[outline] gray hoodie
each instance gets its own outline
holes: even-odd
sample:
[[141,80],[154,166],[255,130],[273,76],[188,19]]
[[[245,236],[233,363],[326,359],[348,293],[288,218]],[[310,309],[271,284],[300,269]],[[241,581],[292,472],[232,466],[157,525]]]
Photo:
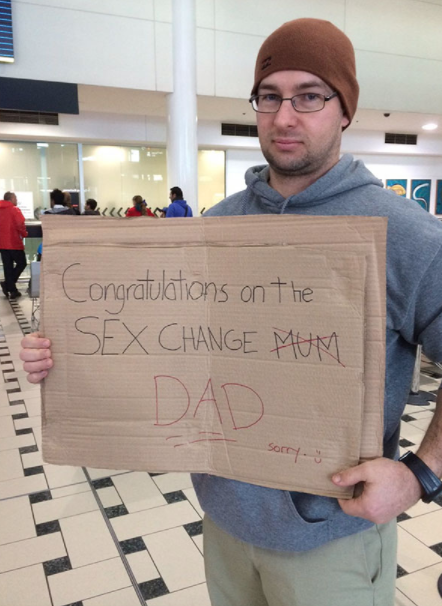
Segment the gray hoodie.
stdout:
[[[345,155],[331,170],[302,192],[286,199],[268,185],[268,166],[253,167],[246,172],[247,189],[229,197],[206,212],[205,216],[269,214],[340,215],[376,216],[388,217],[387,252],[387,310],[386,377],[384,411],[384,456],[393,458],[397,455],[400,421],[411,384],[417,344],[422,344],[425,354],[434,361],[442,361],[442,223],[421,208],[417,202],[402,198],[393,192],[382,188],[382,183],[359,161],[354,161],[351,155]],[[329,541],[369,528],[372,524],[366,520],[348,516],[341,510],[336,499],[295,492],[286,492],[204,474],[193,474],[193,481],[201,506],[219,527],[243,541],[265,548],[286,551],[302,551],[314,548]]]

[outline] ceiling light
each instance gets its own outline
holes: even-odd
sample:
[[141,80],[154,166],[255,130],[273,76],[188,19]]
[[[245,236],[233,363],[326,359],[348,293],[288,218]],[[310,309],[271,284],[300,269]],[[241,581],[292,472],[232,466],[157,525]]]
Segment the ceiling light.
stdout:
[[438,128],[438,125],[435,123],[428,123],[424,125],[423,124],[422,129],[427,130],[434,130]]

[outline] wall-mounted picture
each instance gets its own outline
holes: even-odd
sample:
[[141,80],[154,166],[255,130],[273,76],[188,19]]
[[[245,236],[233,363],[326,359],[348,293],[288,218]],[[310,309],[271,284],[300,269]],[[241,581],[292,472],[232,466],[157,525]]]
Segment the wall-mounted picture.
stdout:
[[386,189],[390,189],[394,191],[398,196],[406,197],[407,189],[408,184],[406,179],[386,179]]
[[411,199],[416,201],[421,205],[424,210],[429,211],[430,207],[431,181],[430,179],[423,180],[421,179],[411,180]]
[[442,180],[438,180],[436,186],[436,214],[438,215],[442,215]]

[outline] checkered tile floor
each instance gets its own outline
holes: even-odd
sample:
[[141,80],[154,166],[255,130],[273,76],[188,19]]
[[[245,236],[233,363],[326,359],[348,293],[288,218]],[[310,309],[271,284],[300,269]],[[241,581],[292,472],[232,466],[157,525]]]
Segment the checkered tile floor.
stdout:
[[[188,474],[152,474],[136,472],[61,467],[45,464],[40,455],[41,438],[40,389],[28,384],[18,356],[22,334],[30,331],[31,302],[24,296],[12,305],[2,297],[0,305],[0,606],[137,606],[144,604],[155,606],[210,606],[205,582],[202,552],[202,514]],[[396,606],[442,606],[442,600],[437,591],[437,582],[442,572],[442,500],[430,505],[419,503],[400,517]],[[402,422],[401,450],[416,450],[432,417],[435,404],[430,402],[423,406],[407,406]],[[438,387],[442,374],[433,365],[423,365],[421,389],[427,391],[430,399]]]

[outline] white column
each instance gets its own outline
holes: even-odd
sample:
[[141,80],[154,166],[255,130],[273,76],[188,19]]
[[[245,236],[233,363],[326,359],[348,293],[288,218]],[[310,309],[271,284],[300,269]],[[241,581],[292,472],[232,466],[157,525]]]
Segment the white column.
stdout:
[[169,187],[178,186],[183,190],[184,197],[196,216],[198,207],[197,124],[196,71],[196,33],[195,0],[173,0],[173,22],[172,33],[173,55],[173,93],[168,96],[167,162]]

